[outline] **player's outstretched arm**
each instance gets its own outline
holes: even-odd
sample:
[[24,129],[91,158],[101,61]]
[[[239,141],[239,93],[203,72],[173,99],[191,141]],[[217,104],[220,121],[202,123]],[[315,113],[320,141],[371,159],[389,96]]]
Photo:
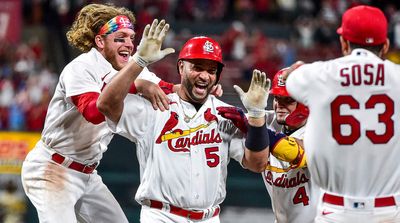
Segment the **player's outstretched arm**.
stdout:
[[235,90],[237,91],[244,106],[248,112],[248,131],[246,135],[245,147],[245,154],[242,161],[243,165],[254,172],[262,172],[265,168],[267,164],[269,153],[269,138],[267,129],[265,123],[265,108],[267,107],[270,84],[270,80],[267,78],[265,73],[258,70],[254,70],[249,90],[245,92],[238,86],[234,85]]
[[148,65],[161,59],[167,55],[174,52],[174,49],[168,48],[161,50],[161,46],[166,36],[169,26],[163,19],[159,23],[156,18],[151,25],[146,26],[141,40],[136,52],[133,56],[133,60],[120,70],[103,91],[97,101],[97,106],[100,112],[101,112],[108,118],[114,122],[118,122],[123,110],[123,101],[134,81],[141,71]]

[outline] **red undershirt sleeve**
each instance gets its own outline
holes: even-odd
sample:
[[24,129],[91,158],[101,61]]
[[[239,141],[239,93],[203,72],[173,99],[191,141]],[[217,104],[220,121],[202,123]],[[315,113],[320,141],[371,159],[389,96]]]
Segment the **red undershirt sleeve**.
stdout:
[[163,90],[165,94],[169,94],[173,93],[173,90],[174,84],[161,80],[158,84],[162,90]]
[[73,96],[71,97],[72,101],[74,104],[78,109],[78,110],[83,116],[86,120],[96,125],[101,123],[105,121],[105,117],[97,108],[96,103],[98,98],[100,94],[96,92],[89,92]]

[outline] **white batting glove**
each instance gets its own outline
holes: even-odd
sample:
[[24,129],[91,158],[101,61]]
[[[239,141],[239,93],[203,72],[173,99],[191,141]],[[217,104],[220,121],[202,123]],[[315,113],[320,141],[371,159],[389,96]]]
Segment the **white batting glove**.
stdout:
[[239,86],[235,85],[233,86],[236,91],[239,95],[243,105],[247,109],[248,113],[248,117],[259,118],[265,116],[265,108],[267,107],[269,94],[270,85],[271,81],[267,78],[265,73],[255,69],[253,72],[251,83],[248,91],[245,93]]
[[162,20],[158,23],[158,19],[154,19],[151,25],[147,24],[144,30],[142,38],[137,48],[137,52],[133,55],[133,59],[139,66],[144,67],[163,58],[167,55],[175,52],[174,48],[167,48],[161,51],[161,46],[166,36],[167,32],[169,28],[169,24]]

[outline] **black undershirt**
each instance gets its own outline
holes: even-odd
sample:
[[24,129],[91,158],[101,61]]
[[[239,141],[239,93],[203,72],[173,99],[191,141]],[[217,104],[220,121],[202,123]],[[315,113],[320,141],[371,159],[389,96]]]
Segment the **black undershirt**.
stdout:
[[292,129],[287,129],[286,126],[284,126],[282,132],[287,136],[289,136],[293,133],[299,129],[300,128]]

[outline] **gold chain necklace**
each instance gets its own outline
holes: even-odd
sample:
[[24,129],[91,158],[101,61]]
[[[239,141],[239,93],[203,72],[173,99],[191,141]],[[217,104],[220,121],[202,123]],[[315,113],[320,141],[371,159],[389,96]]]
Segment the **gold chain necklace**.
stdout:
[[183,103],[183,102],[179,96],[179,98],[180,102],[183,114],[184,114],[184,120],[187,124],[188,123],[193,119],[196,114],[196,113],[192,116],[187,115],[184,108]]

